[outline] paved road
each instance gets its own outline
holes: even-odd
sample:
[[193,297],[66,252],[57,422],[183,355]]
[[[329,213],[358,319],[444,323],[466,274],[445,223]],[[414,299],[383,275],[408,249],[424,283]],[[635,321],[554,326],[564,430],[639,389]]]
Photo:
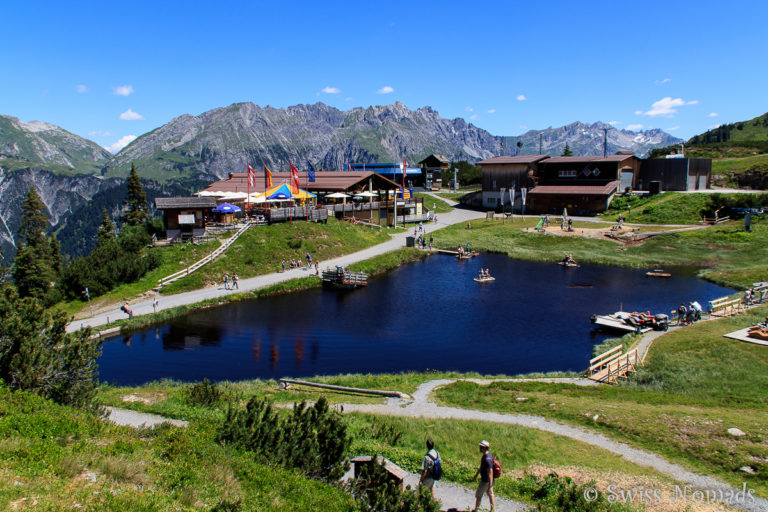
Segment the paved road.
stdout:
[[[201,289],[174,295],[158,297],[157,311],[180,306],[198,303],[205,300],[218,298],[237,293],[248,292],[293,279],[314,275],[305,269],[290,269],[283,273],[273,273],[240,280],[238,290],[227,290],[219,286]],[[407,231],[392,235],[390,240],[358,252],[319,262],[322,267],[346,266],[404,247],[406,237],[411,233]],[[462,209],[455,209],[449,213],[439,214],[436,222],[425,224],[425,231],[428,233],[447,226],[485,217],[485,213]],[[67,327],[67,332],[74,332],[85,326],[97,327],[128,317],[118,308],[87,318],[71,322]],[[130,304],[130,308],[135,316],[150,314],[154,312],[152,299]]]

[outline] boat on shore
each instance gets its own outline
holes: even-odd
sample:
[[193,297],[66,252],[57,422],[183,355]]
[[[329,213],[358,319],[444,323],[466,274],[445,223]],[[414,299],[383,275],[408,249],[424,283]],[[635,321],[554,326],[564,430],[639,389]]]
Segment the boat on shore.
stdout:
[[483,282],[488,282],[495,281],[495,277],[488,276],[484,277],[479,277],[479,276],[474,278],[474,281],[482,283]]
[[575,262],[568,262],[562,261],[558,263],[558,264],[564,267],[571,268],[579,267],[579,265]]
[[456,257],[460,260],[466,259],[470,259],[474,257],[479,255],[479,252],[475,251],[470,251],[468,252],[461,252],[456,255]]
[[671,277],[672,274],[661,269],[654,269],[654,270],[646,272],[646,276],[650,277],[667,278]]
[[663,314],[651,315],[649,312],[643,313],[619,311],[613,314],[607,315],[593,315],[590,319],[591,323],[602,328],[610,329],[623,332],[636,333],[643,333],[652,330],[667,330],[669,325],[669,319],[667,315]]

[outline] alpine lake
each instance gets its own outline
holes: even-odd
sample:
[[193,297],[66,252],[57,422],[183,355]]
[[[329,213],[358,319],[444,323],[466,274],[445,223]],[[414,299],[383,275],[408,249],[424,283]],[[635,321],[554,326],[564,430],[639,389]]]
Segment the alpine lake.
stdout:
[[[569,268],[555,264],[514,260],[502,255],[482,254],[470,260],[459,260],[447,255],[434,255],[369,280],[369,287],[352,290],[320,288],[273,297],[249,300],[200,310],[159,325],[106,339],[99,362],[101,380],[117,385],[135,385],[167,378],[181,381],[267,379],[353,373],[389,373],[436,370],[510,375],[533,372],[585,370],[594,345],[619,334],[596,331],[590,322],[591,314],[609,314],[619,310],[670,314],[682,302],[697,300],[706,307],[707,301],[730,294],[734,291],[695,278],[695,269],[673,268],[671,278],[654,279],[646,276],[647,270],[587,265]],[[488,283],[474,282],[480,268],[488,268],[496,280]]]

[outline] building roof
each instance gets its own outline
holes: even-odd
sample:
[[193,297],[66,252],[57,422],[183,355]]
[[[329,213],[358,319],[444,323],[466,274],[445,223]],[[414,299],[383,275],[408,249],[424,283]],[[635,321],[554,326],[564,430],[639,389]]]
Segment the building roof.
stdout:
[[218,205],[215,197],[159,197],[155,199],[155,205],[157,209],[195,208],[214,208]]
[[618,189],[620,181],[611,181],[603,185],[540,185],[528,191],[528,194],[541,195],[603,195],[608,196]]
[[445,165],[449,165],[450,163],[450,159],[449,159],[445,156],[441,154],[431,154],[418,163],[421,165],[422,164],[427,164],[430,159],[432,159],[436,160],[442,164]]
[[550,158],[549,155],[519,155],[517,156],[498,156],[477,162],[478,166],[479,165],[515,164],[524,164],[535,163]]
[[[367,190],[369,178],[373,180],[373,190],[388,189],[396,189],[400,187],[397,183],[377,173],[369,171],[319,171],[315,173],[316,182],[308,182],[307,172],[299,171],[300,188],[313,192],[320,191],[345,191],[359,188]],[[221,192],[252,192],[260,193],[266,191],[264,173],[257,173],[254,187],[249,187],[247,173],[233,173],[230,177],[210,184],[205,190]],[[272,172],[273,187],[282,183],[290,183],[290,172]]]
[[551,157],[545,162],[546,164],[561,163],[588,164],[590,163],[613,162],[619,163],[632,158],[638,158],[633,155],[621,154],[620,155],[596,156],[569,156]]

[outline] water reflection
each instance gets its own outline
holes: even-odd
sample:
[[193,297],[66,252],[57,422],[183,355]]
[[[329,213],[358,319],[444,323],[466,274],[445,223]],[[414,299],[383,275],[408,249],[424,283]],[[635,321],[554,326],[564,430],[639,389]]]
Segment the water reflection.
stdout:
[[[696,279],[690,274],[676,272],[671,279],[655,280],[645,277],[645,271],[584,265],[572,270],[558,265],[515,261],[499,255],[482,255],[468,262],[437,256],[398,269],[385,276],[374,278],[367,289],[347,292],[320,289],[207,309],[125,337],[113,338],[123,343],[105,343],[100,361],[100,376],[112,383],[129,385],[167,377],[182,380],[272,378],[355,372],[394,372],[431,369],[513,374],[532,371],[583,370],[594,346],[608,335],[592,331],[588,318],[594,313],[610,313],[619,309],[667,312],[682,301],[698,300],[701,304],[731,291]],[[479,285],[472,280],[480,268],[490,268],[497,281]]]

